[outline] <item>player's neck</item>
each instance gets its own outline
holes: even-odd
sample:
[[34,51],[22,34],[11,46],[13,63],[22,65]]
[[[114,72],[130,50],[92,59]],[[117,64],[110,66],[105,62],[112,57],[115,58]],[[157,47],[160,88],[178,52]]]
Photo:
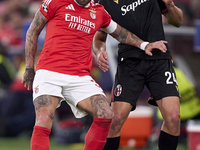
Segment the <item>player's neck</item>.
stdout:
[[84,1],[80,0],[74,0],[76,4],[82,7],[88,7],[90,4],[90,0],[87,1],[89,2],[85,3]]

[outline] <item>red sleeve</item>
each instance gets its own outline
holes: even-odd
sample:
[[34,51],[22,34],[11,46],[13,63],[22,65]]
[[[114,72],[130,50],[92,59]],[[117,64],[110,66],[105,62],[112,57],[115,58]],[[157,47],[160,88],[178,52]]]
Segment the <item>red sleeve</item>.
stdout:
[[111,21],[111,17],[105,9],[103,9],[103,16],[102,14],[103,19],[103,23],[101,27],[101,28],[105,28],[109,26],[107,25],[109,25]]
[[49,21],[52,17],[53,18],[54,15],[56,11],[57,7],[57,4],[60,3],[55,1],[57,0],[43,0],[40,7],[40,11]]

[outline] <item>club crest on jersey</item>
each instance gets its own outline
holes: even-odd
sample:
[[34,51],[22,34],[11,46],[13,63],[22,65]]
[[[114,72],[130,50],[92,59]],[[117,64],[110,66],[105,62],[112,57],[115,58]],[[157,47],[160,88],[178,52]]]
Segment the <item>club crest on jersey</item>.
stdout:
[[35,89],[35,93],[36,95],[39,91],[39,87],[38,89],[39,86],[40,85],[37,86],[33,89]]
[[122,92],[122,86],[119,84],[115,87],[114,92],[115,97],[116,96],[120,96]]
[[92,19],[96,19],[96,13],[95,9],[91,8],[88,10],[90,11],[90,15]]
[[42,7],[45,12],[47,12],[48,11],[47,6],[45,3],[42,3]]
[[119,1],[117,0],[113,0],[114,2],[118,4]]

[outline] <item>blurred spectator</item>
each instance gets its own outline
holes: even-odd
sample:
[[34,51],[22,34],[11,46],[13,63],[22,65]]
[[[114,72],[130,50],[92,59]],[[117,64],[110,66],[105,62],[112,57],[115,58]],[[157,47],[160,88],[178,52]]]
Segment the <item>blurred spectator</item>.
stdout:
[[[0,88],[0,132],[0,136],[17,136],[25,132],[31,133],[34,125],[35,119],[35,115],[34,108],[32,100],[32,92],[26,90],[21,82],[23,73],[25,68],[24,61],[24,50],[23,32],[24,28],[23,23],[29,19],[29,17],[33,17],[34,11],[36,11],[34,7],[37,3],[41,3],[41,1],[37,1],[23,0],[4,0],[0,2],[0,43],[2,43],[0,46],[1,53],[9,57],[8,58],[0,55],[0,68],[5,70],[0,70],[0,86],[4,83],[8,83],[6,92],[2,92],[4,93],[3,95]],[[14,72],[9,73],[12,68]],[[12,66],[7,67],[10,63]],[[1,66],[1,62],[5,62]],[[2,67],[4,64],[4,68]],[[15,73],[17,70],[17,74]]]
[[28,91],[24,86],[22,83],[22,79],[23,73],[25,69],[24,56],[24,50],[23,53],[17,55],[21,58],[21,59],[17,74],[14,80],[10,86],[9,91],[6,97],[1,101],[0,110],[1,119],[0,128],[0,136],[8,137],[12,137],[20,135],[22,133],[28,133],[30,136],[35,122],[35,113],[32,98],[32,92]]
[[0,89],[8,89],[9,85],[11,84],[14,79],[15,75],[15,69],[13,64],[7,57],[7,50],[5,49],[7,49],[4,45],[3,46],[1,42],[0,44]]
[[4,17],[4,22],[1,27],[0,32],[0,40],[2,43],[8,47],[8,54],[10,55],[15,53],[22,49],[24,45],[23,42],[21,35],[22,33],[22,29],[23,17],[20,11],[17,11],[13,12]]
[[200,19],[200,0],[192,0],[191,4],[192,8],[195,12],[195,17],[196,19]]
[[7,47],[5,46],[1,43],[0,44],[0,135],[3,130],[4,132],[4,129],[1,125],[3,121],[1,110],[1,109],[3,106],[3,102],[5,98],[10,94],[8,94],[9,92],[9,87],[12,82],[13,82],[15,75],[15,69],[13,63],[8,59],[7,54]]
[[15,70],[13,65],[11,61],[5,56],[1,54],[0,55],[0,88],[6,88],[7,90],[8,86],[12,83],[15,73]]

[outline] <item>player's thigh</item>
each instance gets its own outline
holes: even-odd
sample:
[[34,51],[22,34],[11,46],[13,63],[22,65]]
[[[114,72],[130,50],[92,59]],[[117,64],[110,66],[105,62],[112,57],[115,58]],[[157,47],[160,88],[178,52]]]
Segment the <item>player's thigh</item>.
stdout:
[[133,111],[136,107],[136,104],[139,97],[144,87],[145,81],[145,75],[144,77],[145,72],[144,70],[142,61],[137,59],[128,59],[126,60],[125,60],[119,64],[118,65],[117,72],[115,78],[115,82],[113,87],[113,91],[112,93],[114,102],[124,102],[129,103],[132,105],[132,109]]
[[36,115],[36,123],[35,123],[36,125],[45,127],[51,129],[53,122],[56,108],[58,105],[60,101],[60,98],[58,97],[53,96],[49,95],[42,95],[40,96],[35,98],[34,103]]
[[48,110],[52,112],[55,111],[56,108],[60,102],[60,97],[58,97],[50,95],[44,95],[46,94],[39,96],[34,99],[34,104],[36,112],[38,112],[38,113],[43,110]]
[[[67,87],[63,87],[63,92],[62,92],[64,96],[66,101],[70,106],[74,115],[78,118],[82,117],[88,114],[92,115],[94,117],[103,117],[101,118],[108,117],[106,115],[111,112],[110,111],[109,105],[105,95],[102,89],[94,80],[91,76],[80,76],[82,77],[76,76],[70,76],[71,80],[68,86]],[[99,115],[104,115],[103,112],[106,112],[105,116],[101,116]]]
[[33,84],[33,101],[36,113],[36,124],[38,125],[51,127],[56,109],[59,104],[61,99],[63,99],[63,97],[61,93],[62,89],[62,87],[56,82],[57,74],[55,76],[53,72],[52,72],[44,70],[40,70],[36,72],[36,73]]
[[177,119],[180,115],[180,102],[179,97],[175,96],[169,96],[171,97],[166,97],[156,101],[162,115],[165,121],[166,120],[171,120],[169,119],[176,117]]
[[[40,102],[43,102],[44,104],[45,100],[47,100],[44,95],[50,95],[47,97],[53,96],[51,97],[58,97],[59,100],[64,99],[63,95],[62,94],[62,87],[61,83],[63,83],[64,79],[65,79],[62,74],[57,73],[45,70],[38,70],[35,75],[33,85],[33,100],[34,102],[37,98],[41,96],[45,98]],[[55,98],[56,100],[55,104],[56,102],[57,104],[57,98]],[[60,81],[58,80],[59,78],[60,80]]]
[[97,94],[99,95],[94,95],[83,100],[79,102],[78,103],[77,107],[80,109],[81,109],[88,113],[95,118],[112,118],[112,112],[105,96],[101,94]]
[[125,122],[129,115],[130,111],[131,111],[133,106],[132,105],[131,103],[119,101],[116,101],[112,103],[111,107],[113,111],[114,115],[113,119],[114,121],[119,123],[121,125]]
[[172,64],[170,60],[158,60],[154,65],[155,69],[151,70],[147,77],[146,84],[148,88],[150,91],[152,98],[153,99],[156,101],[166,97],[173,96],[179,96],[178,86],[177,84],[175,72],[173,68]]

